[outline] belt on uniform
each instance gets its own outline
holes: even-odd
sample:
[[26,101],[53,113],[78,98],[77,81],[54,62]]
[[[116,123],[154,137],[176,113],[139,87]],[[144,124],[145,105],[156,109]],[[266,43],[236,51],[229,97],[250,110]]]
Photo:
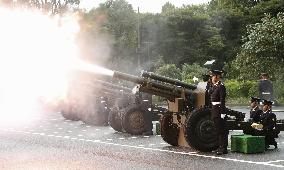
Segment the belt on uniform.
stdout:
[[270,94],[270,92],[262,92],[262,94]]
[[222,103],[220,102],[212,102],[212,105],[220,105]]

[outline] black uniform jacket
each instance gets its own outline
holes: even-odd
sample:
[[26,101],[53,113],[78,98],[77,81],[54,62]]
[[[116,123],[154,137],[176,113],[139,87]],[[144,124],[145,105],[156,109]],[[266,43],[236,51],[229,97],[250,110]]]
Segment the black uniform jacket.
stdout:
[[272,131],[273,129],[276,125],[276,115],[270,111],[266,111],[268,112],[262,114],[261,117],[261,123],[263,126],[263,130],[266,131]]
[[[219,82],[213,85],[211,95],[211,100],[212,104],[214,102],[220,102],[220,104],[213,106],[212,107],[212,115],[213,119],[215,117],[220,117],[220,114],[225,114],[225,107],[226,109],[225,105],[226,89],[224,85],[219,81]],[[219,107],[218,112],[214,111],[216,108],[217,110],[216,106]]]
[[257,105],[255,108],[251,109],[250,114],[250,118],[252,118],[252,121],[256,123],[259,123],[261,120],[261,116],[263,112],[262,109],[261,111]]

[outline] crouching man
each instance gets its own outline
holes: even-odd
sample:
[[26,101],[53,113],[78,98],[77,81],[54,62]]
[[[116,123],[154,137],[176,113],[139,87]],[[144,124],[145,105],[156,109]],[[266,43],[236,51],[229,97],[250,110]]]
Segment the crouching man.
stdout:
[[265,145],[267,150],[269,147],[269,145],[274,145],[275,148],[277,148],[277,143],[275,140],[276,136],[277,138],[280,131],[279,132],[276,128],[275,130],[276,124],[276,115],[273,113],[272,112],[271,108],[273,102],[266,100],[264,100],[263,103],[263,113],[260,118],[260,124],[254,123],[252,125],[253,128],[257,129],[253,135],[264,136],[265,136]]

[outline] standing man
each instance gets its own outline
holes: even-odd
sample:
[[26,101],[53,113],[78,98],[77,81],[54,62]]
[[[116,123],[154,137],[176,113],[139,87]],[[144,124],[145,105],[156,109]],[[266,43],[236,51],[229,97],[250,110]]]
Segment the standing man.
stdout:
[[251,97],[251,103],[250,118],[251,118],[253,123],[258,123],[262,120],[260,119],[262,114],[263,113],[261,109],[259,109],[259,103],[261,99],[255,97]]
[[228,133],[229,133],[226,126],[226,120],[224,119],[226,110],[225,104],[226,90],[225,86],[221,83],[221,77],[222,71],[218,70],[211,70],[212,91],[211,93],[212,111],[212,118],[217,131],[219,147],[217,151],[217,155],[225,154],[229,153],[227,152],[228,140]]
[[258,85],[259,97],[259,98],[272,101],[273,99],[273,83],[268,79],[269,77],[267,73],[262,73],[261,76],[261,78]]

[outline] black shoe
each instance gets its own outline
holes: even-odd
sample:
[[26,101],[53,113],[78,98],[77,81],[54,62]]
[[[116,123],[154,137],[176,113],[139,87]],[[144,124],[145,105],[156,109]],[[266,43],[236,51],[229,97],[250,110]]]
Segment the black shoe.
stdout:
[[142,135],[147,136],[153,135],[153,131],[149,131],[142,133]]
[[221,150],[217,150],[216,154],[218,155],[227,154],[228,154],[228,153],[227,149],[219,149]]
[[269,147],[271,146],[267,145],[265,147],[266,150],[270,148]]
[[274,145],[275,149],[279,148],[278,147],[276,142]]

